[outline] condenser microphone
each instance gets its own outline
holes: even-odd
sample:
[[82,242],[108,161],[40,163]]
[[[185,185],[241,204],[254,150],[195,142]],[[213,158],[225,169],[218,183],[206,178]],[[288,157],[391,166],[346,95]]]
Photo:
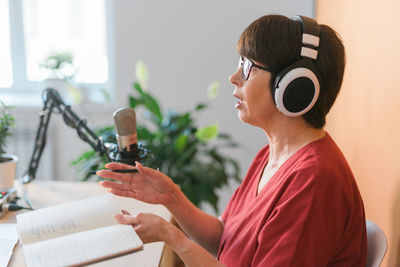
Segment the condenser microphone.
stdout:
[[134,109],[130,108],[121,108],[114,112],[113,116],[119,153],[118,154],[117,161],[121,162],[126,164],[135,165],[135,161],[139,161],[140,159],[138,145],[137,140],[136,119],[136,115]]

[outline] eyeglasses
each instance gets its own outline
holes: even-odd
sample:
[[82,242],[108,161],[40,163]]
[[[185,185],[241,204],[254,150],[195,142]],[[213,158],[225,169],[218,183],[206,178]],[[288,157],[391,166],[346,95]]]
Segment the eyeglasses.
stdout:
[[266,71],[271,72],[271,70],[267,68],[260,65],[255,64],[254,62],[249,59],[242,56],[239,59],[239,61],[238,68],[242,67],[242,79],[244,80],[248,80],[252,68],[255,67],[262,70]]

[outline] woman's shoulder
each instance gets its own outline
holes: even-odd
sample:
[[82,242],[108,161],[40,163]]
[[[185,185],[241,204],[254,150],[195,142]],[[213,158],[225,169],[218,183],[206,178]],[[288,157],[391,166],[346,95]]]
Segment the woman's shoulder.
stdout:
[[291,163],[291,174],[293,183],[307,183],[314,188],[319,191],[325,188],[327,192],[334,192],[338,193],[344,190],[347,191],[357,187],[356,181],[350,166],[339,148],[328,133],[323,139],[311,143],[302,151],[304,152],[298,154],[296,159]]
[[296,162],[307,168],[311,168],[322,171],[326,169],[330,171],[333,169],[340,169],[342,170],[350,168],[346,159],[339,147],[327,132],[324,137],[318,140],[312,142],[307,145],[298,152],[294,160]]

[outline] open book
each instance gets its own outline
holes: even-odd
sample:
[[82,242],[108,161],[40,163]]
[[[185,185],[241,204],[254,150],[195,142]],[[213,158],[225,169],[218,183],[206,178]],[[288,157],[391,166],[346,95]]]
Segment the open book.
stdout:
[[35,266],[77,266],[91,263],[142,249],[143,243],[130,225],[119,225],[114,218],[114,214],[121,212],[121,209],[129,209],[129,199],[114,196],[110,194],[104,194],[94,197],[41,209],[17,215],[17,224],[20,241],[23,247],[23,253],[25,258],[25,262],[28,267]]

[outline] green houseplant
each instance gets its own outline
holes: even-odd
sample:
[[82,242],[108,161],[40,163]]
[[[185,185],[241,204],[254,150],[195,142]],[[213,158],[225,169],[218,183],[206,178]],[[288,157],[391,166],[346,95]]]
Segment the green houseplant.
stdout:
[[73,65],[73,55],[69,52],[53,52],[48,55],[40,64],[39,62],[39,67],[45,71],[47,79],[71,80],[73,79],[77,72],[77,68]]
[[[239,165],[232,157],[221,154],[220,149],[224,147],[231,148],[237,145],[228,134],[220,133],[216,124],[201,128],[196,125],[195,114],[207,108],[207,104],[199,103],[191,110],[184,112],[163,111],[157,99],[143,88],[143,80],[146,80],[148,75],[142,74],[137,69],[138,82],[133,83],[133,94],[129,96],[129,107],[137,109],[142,107],[147,124],[138,124],[137,129],[138,139],[141,144],[151,151],[151,155],[144,160],[145,165],[154,168],[158,168],[173,179],[175,183],[179,185],[184,193],[194,204],[199,206],[203,202],[211,204],[215,211],[219,211],[217,207],[218,198],[216,190],[226,184],[230,178],[240,180],[239,176],[240,172]],[[105,158],[101,158],[92,150],[85,153],[72,163],[84,174],[83,180],[89,180],[92,171],[102,167],[107,162]],[[106,142],[116,143],[114,127],[110,126],[96,131]],[[216,84],[208,91],[215,95]]]
[[73,81],[78,72],[78,68],[74,65],[74,58],[72,53],[68,51],[63,51],[59,52],[55,51],[48,55],[39,63],[39,67],[43,72],[45,80],[45,87],[50,88],[58,89],[61,93],[63,97],[70,98],[74,103],[79,104],[83,101],[82,89]]
[[[0,116],[0,155],[2,155],[6,153],[6,148],[7,138],[11,136],[11,132],[10,130],[13,126],[14,128],[14,123],[15,119],[14,118],[9,112],[9,106],[6,106],[1,100],[0,102],[0,109],[1,107]],[[1,156],[0,162],[4,161],[2,157]]]
[[14,127],[14,123],[15,119],[9,112],[9,106],[7,106],[2,102],[0,100],[0,190],[4,191],[8,189],[13,188],[15,176],[16,167],[16,163],[18,159],[17,156],[10,154],[6,154],[6,146],[7,140],[11,135],[10,128]]

